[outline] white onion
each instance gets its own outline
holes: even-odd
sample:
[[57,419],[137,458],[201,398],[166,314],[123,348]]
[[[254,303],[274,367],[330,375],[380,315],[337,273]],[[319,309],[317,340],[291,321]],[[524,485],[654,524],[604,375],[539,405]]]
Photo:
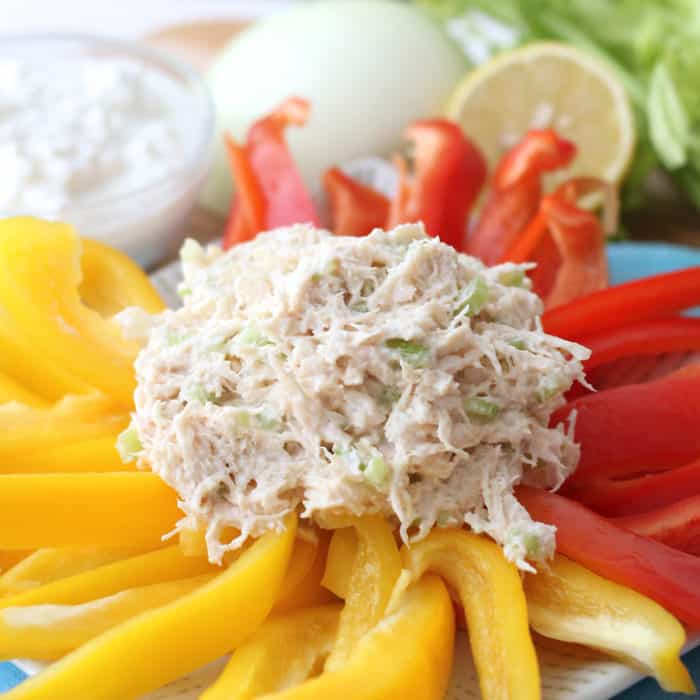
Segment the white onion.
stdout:
[[325,2],[310,2],[257,24],[234,38],[212,66],[208,78],[217,107],[217,145],[211,177],[205,189],[204,204],[223,212],[228,208],[232,188],[221,137],[225,129],[241,140],[250,124],[292,94],[311,100],[311,117],[306,127],[289,129],[288,138],[293,153],[307,183],[314,188],[325,169],[361,156],[387,154],[400,144],[402,131],[412,120],[438,115],[454,85],[468,68],[464,55],[432,20],[413,7],[384,0],[336,0]]

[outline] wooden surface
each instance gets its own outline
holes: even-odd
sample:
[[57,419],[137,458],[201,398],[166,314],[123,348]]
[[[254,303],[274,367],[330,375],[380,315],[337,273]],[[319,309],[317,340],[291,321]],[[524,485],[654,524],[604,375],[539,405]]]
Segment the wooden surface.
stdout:
[[[246,21],[230,22],[200,22],[176,25],[146,36],[147,42],[171,52],[204,71],[214,57],[233,36],[247,26]],[[640,240],[664,240],[683,245],[700,247],[700,213],[687,203],[676,203],[625,214],[624,223],[632,238]],[[190,235],[202,241],[210,241],[220,236],[223,230],[224,220],[219,214],[198,206],[193,213],[190,224]]]

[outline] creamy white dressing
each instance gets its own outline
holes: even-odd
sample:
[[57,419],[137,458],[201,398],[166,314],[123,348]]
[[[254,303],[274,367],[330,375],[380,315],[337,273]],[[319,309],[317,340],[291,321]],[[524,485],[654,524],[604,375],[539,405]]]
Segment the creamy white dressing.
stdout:
[[15,58],[0,58],[0,169],[3,174],[0,184],[0,211],[6,213],[63,216],[72,207],[87,206],[97,199],[123,194],[153,183],[179,170],[186,156],[187,139],[178,116],[185,96],[181,88],[164,75],[128,60],[83,56],[40,61]]
[[[486,532],[504,547],[505,554],[522,568],[553,553],[554,529],[532,521],[512,493],[519,481],[556,489],[576,466],[579,450],[565,429],[548,427],[549,415],[563,403],[563,393],[582,376],[581,361],[589,355],[584,347],[542,333],[539,318],[542,308],[520,266],[506,265],[490,268],[425,234],[421,225],[403,225],[390,232],[377,230],[364,238],[339,237],[303,225],[266,233],[223,254],[216,246],[203,250],[190,241],[183,249],[183,308],[157,316],[149,333],[141,315],[131,315],[135,336],[148,333],[148,343],[138,357],[133,430],[141,461],[177,490],[187,517],[180,526],[206,525],[210,559],[216,561],[248,538],[282,526],[284,515],[294,510],[324,526],[341,524],[348,516],[380,512],[395,520],[405,541],[425,536],[433,527],[467,524],[478,532]],[[239,530],[241,536],[223,542],[227,527]]]

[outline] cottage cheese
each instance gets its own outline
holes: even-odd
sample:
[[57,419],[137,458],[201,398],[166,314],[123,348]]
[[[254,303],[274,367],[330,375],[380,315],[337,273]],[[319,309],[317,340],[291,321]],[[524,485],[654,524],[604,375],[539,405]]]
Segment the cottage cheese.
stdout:
[[0,59],[0,208],[3,214],[38,214],[55,217],[65,216],[71,207],[88,205],[95,200],[132,191],[155,182],[182,167],[186,142],[176,115],[182,96],[176,83],[165,76],[123,59],[101,59],[86,57],[44,61],[27,61],[11,58]]

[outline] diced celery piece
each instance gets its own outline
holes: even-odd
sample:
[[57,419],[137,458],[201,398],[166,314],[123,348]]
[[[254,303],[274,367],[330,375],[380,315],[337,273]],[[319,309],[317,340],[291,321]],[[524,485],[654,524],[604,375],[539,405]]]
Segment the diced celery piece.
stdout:
[[532,534],[528,534],[524,536],[523,541],[528,559],[539,559],[541,555],[541,543],[539,538]]
[[251,345],[260,347],[264,346],[273,345],[273,341],[259,331],[256,327],[251,325],[246,327],[240,332],[236,336],[237,341],[244,345]]
[[259,427],[265,430],[274,431],[278,431],[282,425],[280,420],[266,413],[256,414],[256,420]]
[[527,348],[526,344],[523,340],[517,339],[510,341],[510,343],[509,344],[519,350],[526,350]]
[[246,411],[239,411],[235,414],[234,419],[237,425],[243,428],[250,428],[250,414]]
[[362,464],[360,466],[364,479],[373,486],[378,489],[382,488],[385,484],[387,480],[389,470],[383,458],[379,457],[372,457],[366,465]]
[[537,398],[539,402],[544,402],[568,390],[569,385],[560,378],[559,377],[543,376],[539,382],[537,393]]
[[188,296],[192,294],[192,289],[182,283],[177,286],[177,294],[183,299]]
[[202,403],[214,402],[216,397],[205,389],[204,385],[192,385],[194,386],[187,387],[183,393],[184,397],[187,401],[196,401]]
[[470,417],[477,418],[484,421],[490,421],[495,419],[500,413],[500,407],[495,403],[481,397],[471,397],[465,401],[465,410]]
[[118,437],[116,443],[116,448],[123,463],[128,463],[133,461],[143,449],[143,446],[138,435],[136,428],[130,424]]
[[392,338],[385,341],[385,346],[390,349],[397,351],[400,356],[408,363],[414,366],[419,367],[424,365],[429,355],[429,350],[425,345],[418,343],[397,338]]
[[489,293],[488,285],[482,277],[477,276],[466,286],[464,299],[454,312],[455,317],[466,310],[466,315],[471,316],[475,316],[481,311],[488,301]]
[[498,281],[505,286],[516,287],[522,287],[525,277],[524,271],[519,268],[513,268],[500,273],[498,277]]
[[191,238],[186,238],[181,247],[180,252],[180,257],[183,262],[193,262],[202,258],[203,252],[203,248],[198,242]]
[[395,387],[388,386],[384,386],[380,395],[379,400],[380,404],[387,406],[396,403],[400,399],[401,395],[401,391]]

